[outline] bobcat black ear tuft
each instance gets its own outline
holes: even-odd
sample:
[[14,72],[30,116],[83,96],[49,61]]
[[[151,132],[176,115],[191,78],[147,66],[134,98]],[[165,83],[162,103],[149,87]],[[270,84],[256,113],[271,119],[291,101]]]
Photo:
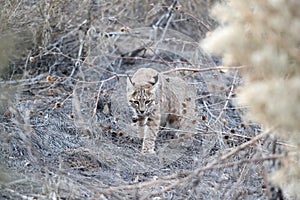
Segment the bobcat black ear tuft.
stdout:
[[152,82],[148,82],[152,85],[155,85],[158,81],[158,73],[157,75],[153,77],[154,81],[155,82],[150,81]]
[[127,76],[130,82],[134,87],[135,83],[133,82],[132,81],[131,77],[129,75],[128,73]]

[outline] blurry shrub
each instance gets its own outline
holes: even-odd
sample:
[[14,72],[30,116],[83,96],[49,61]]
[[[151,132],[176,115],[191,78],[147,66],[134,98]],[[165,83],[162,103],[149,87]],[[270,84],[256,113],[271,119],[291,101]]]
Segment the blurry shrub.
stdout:
[[[208,50],[224,57],[224,64],[229,65],[241,64],[246,67],[242,72],[246,83],[239,90],[239,104],[250,106],[249,110],[252,118],[256,119],[267,126],[278,127],[277,136],[287,140],[293,144],[300,145],[300,124],[299,122],[300,116],[300,39],[299,35],[300,29],[300,1],[296,0],[270,0],[266,1],[256,0],[250,1],[232,0],[227,3],[220,4],[215,7],[212,14],[217,18],[221,26],[216,30],[203,42],[203,46]],[[290,159],[285,159],[284,166],[273,178],[273,182],[278,183],[287,191],[291,192],[298,198],[300,197],[296,188],[300,188],[300,182],[299,161]]]

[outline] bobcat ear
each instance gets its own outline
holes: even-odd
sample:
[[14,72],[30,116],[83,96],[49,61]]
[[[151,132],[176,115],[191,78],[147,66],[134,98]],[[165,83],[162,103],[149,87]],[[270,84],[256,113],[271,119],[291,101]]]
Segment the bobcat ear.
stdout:
[[[127,74],[127,83],[130,82],[132,85],[133,87],[135,84],[136,83],[132,82],[131,76],[130,78],[129,74]],[[130,81],[128,81],[128,80],[129,80]]]
[[158,73],[157,75],[153,77],[154,81],[155,82],[149,82],[153,87],[158,81]]

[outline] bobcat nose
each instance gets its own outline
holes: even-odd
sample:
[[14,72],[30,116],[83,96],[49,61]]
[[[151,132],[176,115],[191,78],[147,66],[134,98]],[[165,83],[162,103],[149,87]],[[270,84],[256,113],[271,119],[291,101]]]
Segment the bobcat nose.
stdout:
[[141,110],[140,113],[143,114],[144,114],[145,111]]

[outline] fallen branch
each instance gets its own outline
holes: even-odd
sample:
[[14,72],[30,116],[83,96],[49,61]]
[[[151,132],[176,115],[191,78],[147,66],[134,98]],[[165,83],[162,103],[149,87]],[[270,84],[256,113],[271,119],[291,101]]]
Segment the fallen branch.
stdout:
[[190,71],[194,73],[203,72],[211,71],[216,70],[230,70],[228,69],[232,70],[241,69],[245,67],[243,66],[230,67],[226,66],[216,66],[217,67],[200,68],[202,69],[192,68],[177,68],[167,71],[162,72],[162,74],[166,74],[178,71]]

